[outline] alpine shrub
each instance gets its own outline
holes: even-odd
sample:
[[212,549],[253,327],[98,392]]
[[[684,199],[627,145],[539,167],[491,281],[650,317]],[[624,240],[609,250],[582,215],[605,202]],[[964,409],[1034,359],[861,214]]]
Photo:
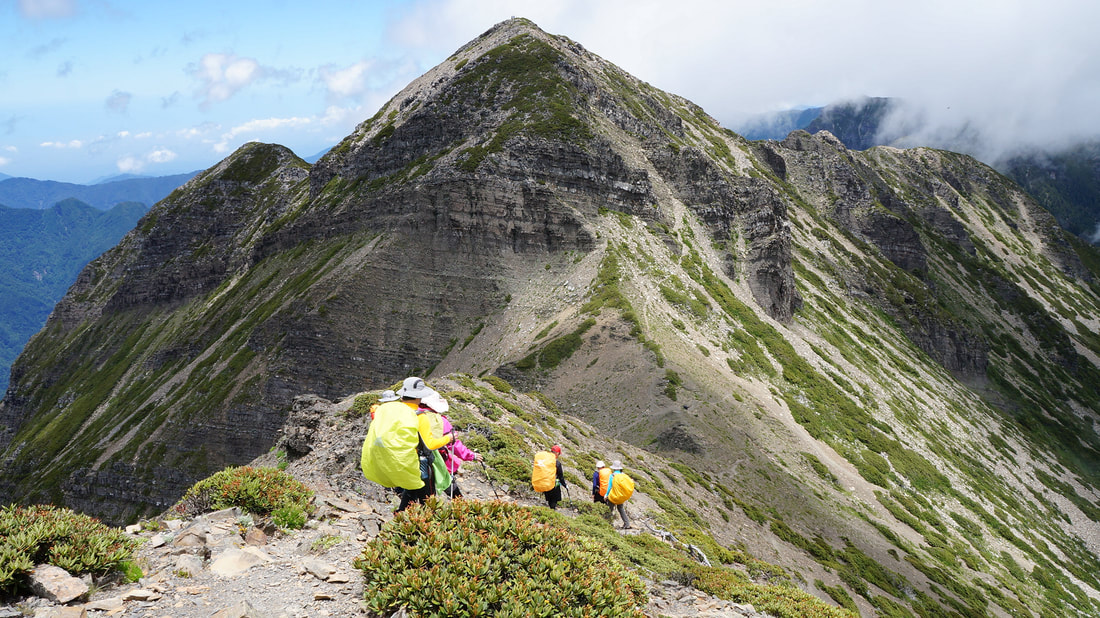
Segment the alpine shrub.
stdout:
[[49,506],[12,506],[0,509],[0,593],[11,594],[16,592],[26,576],[36,565],[46,563],[62,568],[74,575],[89,574],[102,574],[121,569],[128,563],[139,542],[117,529],[108,527],[92,517],[76,513],[68,509]]
[[424,506],[415,506],[396,516],[366,548],[354,565],[363,571],[367,609],[383,616],[403,607],[411,614],[461,617],[484,616],[627,616],[641,618],[646,601],[645,588],[637,576],[623,567],[598,543],[573,536],[561,526],[536,517],[532,510],[507,503],[463,501],[442,502],[432,498]]
[[287,519],[295,521],[303,517],[296,512],[307,513],[313,496],[312,491],[288,474],[275,468],[255,468],[246,466],[227,468],[193,485],[173,508],[179,513],[190,516],[213,510],[235,507],[256,515],[264,516],[274,514],[277,510],[281,514],[288,515]]

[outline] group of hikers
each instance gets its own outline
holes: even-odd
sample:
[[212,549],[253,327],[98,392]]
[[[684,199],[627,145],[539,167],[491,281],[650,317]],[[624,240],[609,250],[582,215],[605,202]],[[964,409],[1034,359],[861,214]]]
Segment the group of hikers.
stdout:
[[[634,487],[633,480],[623,472],[623,466],[619,460],[614,460],[609,468],[602,460],[597,460],[592,478],[592,502],[606,504],[619,512],[625,530],[632,527],[625,508],[625,502],[632,495]],[[540,451],[535,454],[532,475],[532,486],[534,490],[543,493],[549,508],[555,509],[560,501],[562,488],[567,488],[560,456],[563,448],[556,443],[549,451]]]
[[[482,461],[482,456],[471,450],[456,437],[454,429],[447,415],[449,404],[439,393],[428,387],[420,377],[408,377],[397,391],[385,390],[370,410],[371,422],[362,448],[361,467],[366,478],[397,491],[401,500],[396,512],[404,511],[411,503],[423,503],[430,496],[441,493],[453,498],[462,497],[456,475],[464,461]],[[619,512],[624,528],[632,528],[624,504],[633,492],[634,483],[622,470],[622,463],[615,459],[610,467],[598,460],[592,478],[592,497],[594,502],[605,504]],[[532,469],[532,486],[535,491],[543,493],[549,507],[555,510],[561,499],[561,490],[567,486],[560,458],[562,447],[556,444],[549,450],[536,453]]]

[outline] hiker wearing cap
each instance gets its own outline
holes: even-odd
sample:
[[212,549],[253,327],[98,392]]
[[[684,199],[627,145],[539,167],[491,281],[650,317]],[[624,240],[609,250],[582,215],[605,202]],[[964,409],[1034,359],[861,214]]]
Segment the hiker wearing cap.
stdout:
[[440,448],[438,452],[442,457],[445,468],[451,475],[451,482],[445,492],[451,499],[463,496],[457,482],[457,474],[463,461],[478,461],[482,459],[481,455],[469,449],[455,434],[453,426],[446,414],[449,409],[449,403],[437,393],[421,400],[421,406],[429,408],[439,415],[442,422],[442,430],[444,434],[450,434],[453,438],[451,443]]
[[562,465],[560,460],[562,449],[560,445],[555,444],[551,447],[551,451],[554,455],[556,472],[556,481],[554,487],[543,493],[550,509],[555,509],[561,498],[561,489],[566,486],[566,482]]
[[[451,442],[452,435],[441,432],[439,436],[433,435],[430,415],[419,414],[417,419],[420,442],[417,449],[420,459],[420,475],[425,485],[418,489],[406,489],[401,494],[401,502],[395,512],[403,511],[412,502],[423,503],[427,498],[435,493],[435,480],[432,465],[435,455],[434,451]],[[401,403],[408,406],[415,412],[419,411],[422,399],[438,394],[435,391],[427,387],[422,379],[417,377],[410,377],[405,379],[402,386],[395,394],[401,398]]]
[[593,502],[598,503],[606,503],[604,497],[611,472],[604,461],[598,460],[595,465],[596,467],[592,477],[592,492]]
[[[608,477],[608,486],[604,488],[603,497],[609,507],[615,506],[622,520],[624,529],[630,529],[631,525],[624,503],[616,503],[611,493],[615,481],[615,477],[619,475],[624,475],[622,463],[618,460],[614,460],[611,465]],[[631,480],[630,484],[631,492],[633,491],[633,483]]]
[[382,404],[398,400],[399,399],[393,390],[385,390],[380,396],[377,402],[373,403],[370,407],[369,411],[371,420],[375,419],[376,411]]

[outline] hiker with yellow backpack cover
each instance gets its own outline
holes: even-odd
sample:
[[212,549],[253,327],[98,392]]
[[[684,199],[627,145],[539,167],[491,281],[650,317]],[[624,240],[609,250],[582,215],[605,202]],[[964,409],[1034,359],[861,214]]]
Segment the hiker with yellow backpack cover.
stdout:
[[395,512],[403,511],[412,502],[423,502],[436,492],[433,465],[436,455],[435,450],[451,442],[453,434],[433,435],[431,417],[426,414],[417,415],[421,399],[435,394],[420,377],[409,377],[404,380],[403,385],[395,394],[402,399],[381,404],[377,409],[368,429],[361,456],[361,468],[365,477],[386,487],[396,488],[401,496],[401,502]]
[[632,496],[634,489],[634,481],[623,471],[623,466],[619,460],[614,460],[609,469],[603,461],[597,462],[592,482],[593,501],[607,504],[610,508],[617,509],[622,520],[624,529],[631,529],[631,524],[625,508],[625,502]]
[[554,444],[549,452],[541,451],[535,453],[532,472],[532,486],[535,491],[543,493],[550,509],[555,509],[561,498],[561,488],[567,487],[562,466],[559,459],[562,449],[560,445]]

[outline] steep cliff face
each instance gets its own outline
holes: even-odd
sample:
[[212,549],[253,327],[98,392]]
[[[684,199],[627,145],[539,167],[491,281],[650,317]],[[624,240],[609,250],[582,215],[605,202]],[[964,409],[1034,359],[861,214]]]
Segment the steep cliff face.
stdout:
[[[1100,297],[1094,282],[1100,260],[1086,247],[1069,244],[1050,218],[1014,185],[968,157],[928,149],[848,151],[828,133],[794,133],[783,141],[750,142],[722,128],[694,104],[644,84],[566,38],[549,36],[524,19],[496,25],[403,90],[312,167],[277,145],[249,144],[157,205],[125,240],[89,267],[18,361],[0,412],[0,496],[7,500],[51,500],[120,520],[167,505],[193,480],[268,450],[295,396],[309,392],[333,400],[413,374],[499,375],[525,390],[535,390],[610,435],[680,458],[686,468],[712,473],[714,503],[726,505],[715,534],[795,566],[830,596],[848,587],[863,609],[904,605],[973,614],[1087,610],[1100,588],[1095,554],[1100,440],[1094,428],[1100,403]],[[1046,595],[1023,572],[1063,590]]]

